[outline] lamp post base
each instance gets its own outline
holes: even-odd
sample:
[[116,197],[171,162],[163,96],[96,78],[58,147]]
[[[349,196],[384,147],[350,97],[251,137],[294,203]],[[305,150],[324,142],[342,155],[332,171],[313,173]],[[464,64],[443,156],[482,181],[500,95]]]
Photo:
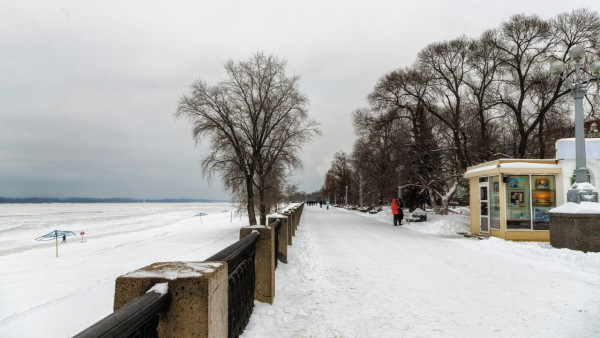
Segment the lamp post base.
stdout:
[[599,201],[598,191],[590,184],[586,182],[587,183],[574,183],[571,189],[567,193],[567,202],[581,203],[582,202],[594,202],[598,203]]
[[566,214],[554,213],[550,212],[550,243],[553,248],[564,248],[586,252],[600,252],[600,214],[582,214],[584,213]]

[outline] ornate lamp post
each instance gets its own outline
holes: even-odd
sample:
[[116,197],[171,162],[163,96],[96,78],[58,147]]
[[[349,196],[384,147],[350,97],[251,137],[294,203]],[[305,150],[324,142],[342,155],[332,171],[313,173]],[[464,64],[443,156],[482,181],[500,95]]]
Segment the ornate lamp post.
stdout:
[[598,202],[598,192],[594,189],[586,189],[587,185],[579,185],[581,183],[586,183],[588,171],[586,163],[585,138],[583,116],[583,99],[591,83],[599,79],[600,71],[600,61],[595,61],[590,68],[594,76],[587,78],[582,77],[581,62],[585,54],[584,48],[580,46],[575,46],[568,52],[575,65],[575,78],[572,80],[562,75],[565,68],[565,63],[559,60],[552,62],[550,66],[550,72],[554,75],[564,80],[566,84],[570,89],[575,102],[575,126],[576,148],[576,157],[575,182],[567,194],[567,202],[581,203],[582,199],[582,194],[585,196],[583,200],[588,201]]

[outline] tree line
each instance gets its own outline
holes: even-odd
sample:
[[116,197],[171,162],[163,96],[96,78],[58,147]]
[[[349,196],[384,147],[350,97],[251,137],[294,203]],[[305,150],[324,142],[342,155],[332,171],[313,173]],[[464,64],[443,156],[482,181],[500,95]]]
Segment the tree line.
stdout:
[[[547,68],[553,60],[568,61],[570,48],[581,45],[587,50],[584,65],[600,58],[600,18],[597,12],[586,9],[577,9],[546,20],[534,15],[517,14],[497,27],[486,31],[478,38],[459,37],[449,41],[431,43],[419,52],[413,65],[391,71],[380,78],[368,96],[368,106],[352,112],[356,139],[351,153],[336,153],[321,190],[310,195],[344,201],[347,185],[349,204],[384,204],[397,195],[400,187],[404,202],[411,208],[426,205],[433,206],[439,213],[447,213],[449,202],[461,185],[466,186],[463,174],[469,166],[500,158],[549,158],[553,156],[556,139],[573,136],[572,98],[562,80],[551,76]],[[586,96],[587,118],[595,117],[600,98],[597,91]],[[572,67],[563,74],[569,77],[575,71]]]

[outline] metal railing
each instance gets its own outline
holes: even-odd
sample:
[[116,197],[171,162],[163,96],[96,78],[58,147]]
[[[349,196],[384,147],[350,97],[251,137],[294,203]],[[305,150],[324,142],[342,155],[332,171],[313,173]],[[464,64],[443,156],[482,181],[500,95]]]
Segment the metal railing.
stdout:
[[79,338],[116,337],[127,337],[144,338],[148,337],[157,338],[158,336],[157,329],[159,312],[169,306],[171,298],[169,293],[164,294],[154,291],[149,291],[96,323],[85,330],[74,336]]
[[259,232],[253,232],[233,244],[214,255],[206,259],[206,261],[226,261],[228,264],[228,282],[229,286],[228,291],[228,337],[238,337],[244,330],[249,321],[254,305],[255,273],[255,245],[259,236]]
[[[248,323],[254,307],[255,273],[255,263],[256,243],[260,235],[258,232],[253,232],[212,256],[205,261],[224,261],[228,263],[228,337],[238,337],[243,332]],[[158,337],[157,329],[159,320],[159,312],[167,308],[172,300],[169,293],[162,293],[151,290],[109,315],[75,336],[81,338],[104,337],[133,337],[137,338]],[[275,230],[275,268],[278,264],[279,254],[279,244],[278,237],[282,222],[278,219],[268,225]]]

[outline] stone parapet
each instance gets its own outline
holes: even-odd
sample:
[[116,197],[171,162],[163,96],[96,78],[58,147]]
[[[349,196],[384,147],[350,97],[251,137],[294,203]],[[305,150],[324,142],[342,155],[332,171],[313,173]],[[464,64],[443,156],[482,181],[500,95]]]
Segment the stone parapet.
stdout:
[[278,248],[279,252],[278,255],[279,261],[287,264],[288,262],[287,245],[288,247],[288,234],[289,230],[288,223],[288,217],[282,214],[272,214],[267,216],[267,223],[270,224],[278,219],[281,221],[281,224],[277,240],[278,242]]
[[172,300],[168,310],[159,316],[158,337],[226,337],[228,332],[228,268],[226,262],[163,262],[153,264],[121,276],[116,279],[114,306],[115,311],[143,294],[156,283],[168,282],[169,293],[171,294]]
[[240,228],[240,239],[246,236],[254,231],[258,231],[260,235],[256,243],[255,264],[255,272],[256,276],[255,283],[255,300],[272,304],[275,294],[275,247],[274,243],[275,231],[267,226],[259,225]]
[[283,211],[282,214],[288,217],[288,245],[292,246],[293,244],[294,228],[293,224],[294,220],[294,213],[288,210],[287,211]]

